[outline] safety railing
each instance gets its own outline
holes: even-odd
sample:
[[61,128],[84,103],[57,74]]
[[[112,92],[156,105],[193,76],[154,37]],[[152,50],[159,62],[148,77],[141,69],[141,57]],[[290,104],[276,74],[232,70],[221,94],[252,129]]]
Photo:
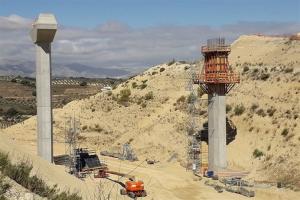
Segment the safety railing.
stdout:
[[234,83],[238,83],[240,82],[240,78],[239,74],[235,73],[212,73],[210,74],[201,74],[195,77],[196,82],[203,83],[228,83],[226,84]]
[[201,52],[205,52],[218,51],[226,51],[230,52],[231,50],[230,51],[230,46],[226,45],[224,46],[216,46],[212,47],[204,46],[201,47]]

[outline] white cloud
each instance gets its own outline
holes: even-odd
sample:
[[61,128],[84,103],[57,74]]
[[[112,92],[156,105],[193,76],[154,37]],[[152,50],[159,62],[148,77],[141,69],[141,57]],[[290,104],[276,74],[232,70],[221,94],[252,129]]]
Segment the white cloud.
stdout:
[[[300,31],[300,23],[262,22],[240,22],[215,28],[208,26],[162,26],[143,28],[133,28],[119,22],[111,21],[92,29],[85,29],[60,26],[53,44],[53,61],[57,63],[77,63],[89,65],[95,67],[115,67],[135,70],[136,68],[156,64],[167,61],[173,58],[182,60],[186,59],[191,60],[196,59],[200,57],[199,47],[209,38],[223,36],[227,38],[230,42],[242,34],[250,34],[257,33],[274,34],[295,33]],[[34,61],[34,47],[30,39],[29,35],[32,19],[28,19],[14,15],[6,17],[0,17],[0,63],[6,60],[25,61]]]
[[30,24],[32,20],[21,17],[17,15],[11,15],[7,17],[3,16],[0,16],[0,27],[2,31],[5,30],[13,30],[11,31],[17,30],[28,27]]

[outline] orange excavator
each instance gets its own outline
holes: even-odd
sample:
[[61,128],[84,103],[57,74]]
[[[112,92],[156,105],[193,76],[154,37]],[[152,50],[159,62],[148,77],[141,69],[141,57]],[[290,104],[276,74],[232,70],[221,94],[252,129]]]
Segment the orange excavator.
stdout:
[[120,190],[120,194],[123,195],[127,195],[132,198],[135,199],[138,197],[146,197],[147,195],[147,193],[145,189],[144,188],[144,182],[140,180],[136,181],[135,176],[119,172],[111,171],[107,169],[109,168],[103,168],[98,171],[98,174],[95,174],[94,177],[97,178],[108,178],[109,174],[111,174],[116,175],[121,177],[125,177],[129,179],[129,181],[126,181],[125,184],[117,181],[119,184],[123,186],[124,187]]

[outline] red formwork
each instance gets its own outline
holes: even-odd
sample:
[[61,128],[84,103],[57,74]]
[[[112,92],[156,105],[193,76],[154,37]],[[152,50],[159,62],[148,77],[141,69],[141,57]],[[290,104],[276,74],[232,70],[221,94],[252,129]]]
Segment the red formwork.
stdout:
[[200,74],[196,76],[194,81],[196,84],[200,84],[203,89],[208,93],[212,92],[213,88],[218,84],[224,86],[226,93],[230,92],[229,91],[235,84],[240,82],[240,77],[238,73],[234,73],[232,69],[230,68],[228,60],[228,56],[231,50],[229,45],[225,45],[225,41],[222,37],[214,40],[209,40],[207,46],[202,46],[201,51],[204,57],[204,65]]

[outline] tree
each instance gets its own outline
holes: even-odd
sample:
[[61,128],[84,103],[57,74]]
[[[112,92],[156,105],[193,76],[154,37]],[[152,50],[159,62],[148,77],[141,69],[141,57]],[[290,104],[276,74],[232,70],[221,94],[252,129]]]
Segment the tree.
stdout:
[[34,89],[32,92],[32,96],[36,96],[36,91]]
[[13,117],[17,115],[18,114],[20,113],[14,108],[10,108],[6,111],[5,116],[8,117]]
[[80,86],[86,86],[87,84],[87,82],[86,81],[82,81],[80,84]]

